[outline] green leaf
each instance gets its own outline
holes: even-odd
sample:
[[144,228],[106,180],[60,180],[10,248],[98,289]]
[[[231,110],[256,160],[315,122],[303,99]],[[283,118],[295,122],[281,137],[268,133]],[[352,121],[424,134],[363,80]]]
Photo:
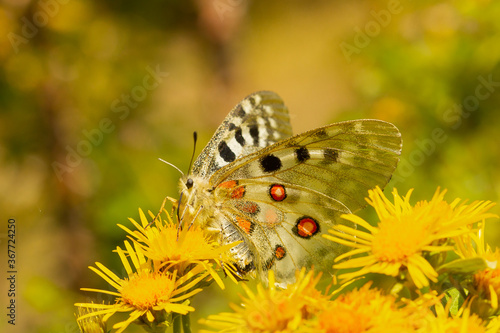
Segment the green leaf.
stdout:
[[439,274],[447,273],[454,274],[472,274],[478,271],[483,270],[487,268],[487,264],[483,258],[475,257],[477,258],[458,259],[440,266],[437,270]]
[[450,314],[455,315],[457,314],[464,300],[461,294],[456,288],[453,288],[448,290],[445,294],[445,300],[446,304],[444,304],[445,308],[448,303],[452,304],[451,305],[449,309],[450,313]]

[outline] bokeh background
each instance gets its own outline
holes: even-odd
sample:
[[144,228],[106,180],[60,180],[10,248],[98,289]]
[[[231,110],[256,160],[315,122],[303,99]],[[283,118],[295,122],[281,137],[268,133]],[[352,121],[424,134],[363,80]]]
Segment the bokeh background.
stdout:
[[[119,260],[111,251],[123,242],[125,235],[115,224],[128,224],[127,217],[138,218],[138,207],[157,212],[165,196],[177,196],[178,172],[157,160],[162,157],[186,171],[192,151],[192,131],[199,131],[198,153],[231,108],[245,96],[257,90],[273,90],[281,95],[290,109],[293,129],[297,133],[336,121],[361,118],[375,118],[390,121],[400,128],[404,141],[401,164],[388,187],[397,186],[401,193],[415,187],[414,199],[430,198],[437,187],[447,188],[450,202],[454,197],[499,201],[500,187],[499,163],[500,95],[500,1],[395,1],[280,1],[218,0],[166,1],[0,0],[0,161],[1,309],[0,332],[76,332],[73,302],[91,300],[79,287],[109,288],[105,283],[86,267],[98,260],[120,274]],[[6,242],[8,217],[17,220],[17,314],[15,327],[6,324]],[[193,299],[198,310],[193,319],[227,309],[227,300],[237,301],[237,289],[232,287],[225,293],[212,288]],[[500,244],[498,219],[487,225],[487,237],[492,247]]]

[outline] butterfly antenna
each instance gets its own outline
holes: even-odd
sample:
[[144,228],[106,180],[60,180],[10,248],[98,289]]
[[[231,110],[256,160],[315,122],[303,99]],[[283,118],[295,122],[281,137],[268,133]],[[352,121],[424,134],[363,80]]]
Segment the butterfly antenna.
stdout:
[[160,158],[159,159],[159,160],[170,166],[171,166],[181,173],[182,176],[184,176],[184,173],[176,166],[175,165]]
[[196,149],[197,137],[197,133],[195,130],[193,133],[193,152],[191,158],[191,159],[188,170],[188,174],[190,174],[191,168],[194,160]]

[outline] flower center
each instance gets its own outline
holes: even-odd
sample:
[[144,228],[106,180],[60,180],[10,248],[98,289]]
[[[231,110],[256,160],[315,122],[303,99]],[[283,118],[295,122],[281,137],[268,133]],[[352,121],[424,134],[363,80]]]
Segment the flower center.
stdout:
[[167,227],[161,231],[158,235],[151,239],[151,255],[153,259],[164,261],[178,261],[203,258],[205,258],[211,255],[213,251],[213,247],[207,239],[203,231],[199,228],[195,228],[191,227],[187,232],[182,231],[180,237],[178,235],[177,227]]
[[428,232],[425,224],[421,223],[415,219],[415,215],[404,215],[400,218],[394,217],[389,217],[381,221],[379,225],[379,232],[375,234],[372,243],[372,252],[379,261],[394,262],[401,262],[405,260],[416,253],[421,251],[422,242],[425,238]]
[[169,299],[174,289],[174,285],[175,283],[169,276],[161,274],[146,273],[144,274],[140,274],[133,277],[129,280],[124,282],[121,291],[122,297],[124,302],[142,310],[146,309],[150,309],[154,306]]
[[479,272],[474,275],[474,279],[477,289],[487,295],[487,297],[490,297],[490,285],[498,295],[500,292],[500,269],[494,269],[488,268]]

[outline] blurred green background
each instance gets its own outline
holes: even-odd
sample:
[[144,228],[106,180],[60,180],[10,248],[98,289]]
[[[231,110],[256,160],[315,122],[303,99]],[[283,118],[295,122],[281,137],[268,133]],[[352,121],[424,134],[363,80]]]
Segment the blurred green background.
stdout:
[[[76,332],[73,302],[90,300],[79,287],[109,288],[87,266],[98,260],[120,274],[119,259],[111,252],[126,236],[116,223],[128,224],[127,217],[138,218],[138,207],[157,212],[165,196],[177,197],[178,172],[157,160],[162,157],[186,171],[192,151],[192,131],[199,131],[198,153],[231,108],[245,96],[257,90],[273,90],[282,96],[290,110],[293,129],[297,133],[336,121],[361,118],[375,118],[389,121],[400,127],[404,142],[401,164],[390,183],[403,193],[415,187],[414,199],[430,199],[437,186],[449,189],[448,201],[456,197],[499,201],[500,187],[499,164],[500,92],[500,1],[295,1],[279,2],[238,0],[148,1],[0,0],[0,156],[1,268],[6,267],[7,218],[15,218],[17,227],[17,326],[6,325],[6,269],[2,269],[0,332]],[[225,294],[213,287],[195,298],[196,318],[227,309],[227,299],[237,301],[235,287]],[[498,219],[487,226],[488,239],[493,246],[500,244]]]

